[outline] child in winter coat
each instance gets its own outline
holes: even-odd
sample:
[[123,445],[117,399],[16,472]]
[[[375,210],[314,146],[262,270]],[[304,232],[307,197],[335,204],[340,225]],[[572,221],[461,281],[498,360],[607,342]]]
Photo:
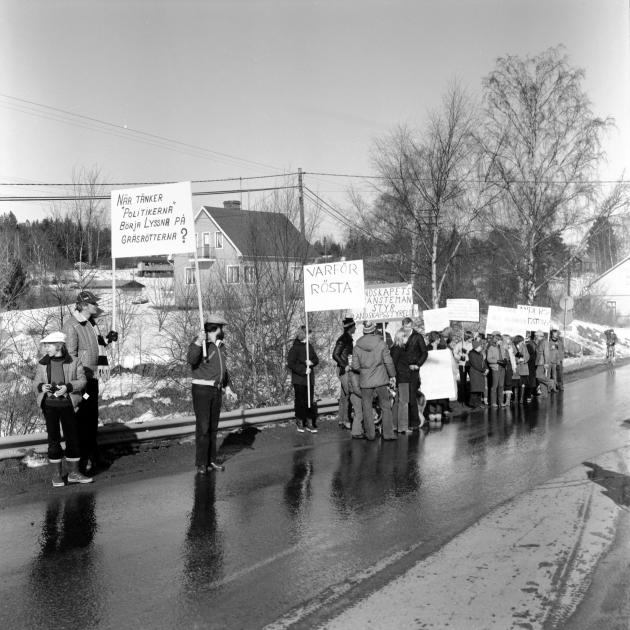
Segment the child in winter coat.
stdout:
[[[79,442],[79,428],[76,410],[81,399],[86,382],[83,366],[79,360],[69,355],[66,346],[66,335],[61,332],[52,332],[41,340],[45,353],[37,364],[33,385],[37,396],[37,404],[42,410],[46,424],[48,447],[48,457],[52,473],[52,487],[61,487],[65,485],[62,475],[62,459],[64,455],[68,469],[67,483],[91,483],[93,479],[84,475],[79,472],[80,447]],[[61,429],[65,440],[65,454],[61,446]]]

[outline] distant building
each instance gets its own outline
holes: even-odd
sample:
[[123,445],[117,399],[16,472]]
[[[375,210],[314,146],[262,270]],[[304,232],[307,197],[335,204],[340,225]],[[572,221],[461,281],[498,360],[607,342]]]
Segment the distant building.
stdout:
[[[202,290],[208,292],[227,286],[237,290],[254,284],[261,273],[277,273],[280,268],[290,281],[296,283],[302,281],[302,265],[315,257],[309,244],[285,214],[278,212],[242,210],[238,201],[225,201],[223,207],[202,206],[195,216],[196,247],[199,266]],[[173,256],[174,282],[176,287],[195,286],[195,274],[194,255]]]
[[589,294],[602,300],[610,309],[613,320],[618,325],[625,326],[630,324],[630,255],[599,276],[590,283],[589,287]]

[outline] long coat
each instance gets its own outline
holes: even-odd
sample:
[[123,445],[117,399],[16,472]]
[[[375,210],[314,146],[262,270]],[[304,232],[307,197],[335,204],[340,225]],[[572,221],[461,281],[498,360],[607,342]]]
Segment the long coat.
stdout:
[[486,371],[486,362],[482,354],[478,350],[474,349],[468,353],[468,359],[467,363],[469,368],[470,387],[470,391],[474,393],[484,392],[486,383],[485,369]]

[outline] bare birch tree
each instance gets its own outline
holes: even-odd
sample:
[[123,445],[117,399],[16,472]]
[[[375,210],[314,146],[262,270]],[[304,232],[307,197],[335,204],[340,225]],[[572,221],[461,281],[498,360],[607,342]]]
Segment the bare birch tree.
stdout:
[[[602,153],[600,143],[600,135],[611,123],[593,115],[590,102],[582,87],[584,71],[571,67],[562,47],[549,49],[534,57],[507,56],[498,59],[495,68],[484,80],[485,118],[484,135],[486,142],[498,152],[492,160],[492,176],[501,190],[502,200],[501,211],[490,216],[492,227],[497,230],[518,228],[516,236],[512,235],[512,242],[520,260],[515,269],[519,279],[519,289],[523,300],[531,305],[548,281],[559,273],[560,268],[548,269],[543,251],[548,242],[563,235],[590,215],[594,215],[595,191],[593,181]],[[606,208],[609,202],[602,202],[602,208]]]

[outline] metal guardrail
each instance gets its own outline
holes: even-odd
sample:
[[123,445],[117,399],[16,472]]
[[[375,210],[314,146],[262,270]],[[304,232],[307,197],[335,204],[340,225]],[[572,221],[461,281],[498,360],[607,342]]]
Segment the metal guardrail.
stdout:
[[[111,423],[98,428],[98,445],[105,446],[181,438],[195,433],[195,416],[183,416],[176,418],[165,418],[139,423],[134,422],[120,423]],[[253,409],[237,409],[222,414],[219,424],[219,430],[232,429],[252,425],[288,421],[294,418],[294,405],[277,406]],[[34,433],[30,434],[0,438],[0,460],[21,457],[30,452],[46,453],[47,449],[47,440],[46,433]],[[318,400],[318,410],[320,415],[336,413],[338,409],[338,401],[334,399]]]

